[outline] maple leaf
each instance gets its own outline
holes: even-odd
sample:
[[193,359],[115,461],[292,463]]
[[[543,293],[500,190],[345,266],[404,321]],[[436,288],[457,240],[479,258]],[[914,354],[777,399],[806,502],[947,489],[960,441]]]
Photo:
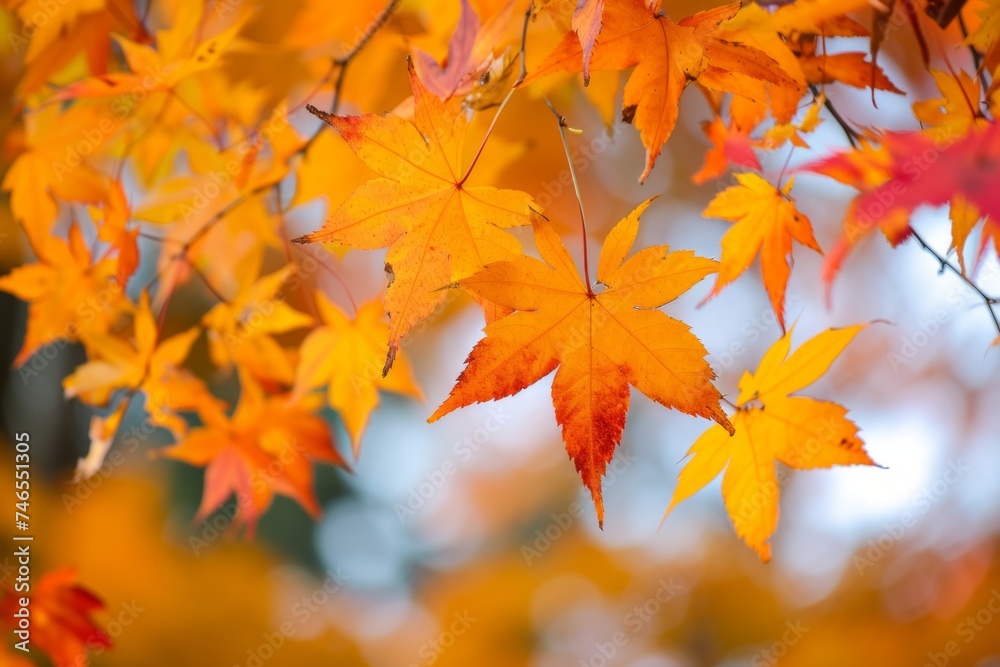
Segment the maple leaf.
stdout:
[[817,56],[817,43],[825,44],[829,37],[869,37],[868,29],[843,14],[867,7],[869,0],[851,0],[843,2],[797,0],[784,4],[771,13],[754,3],[746,4],[735,18],[725,24],[729,34],[742,35],[744,40],[760,49],[776,61],[799,86],[793,87],[772,88],[770,98],[772,113],[779,125],[787,124],[795,113],[802,95],[808,90],[808,83],[821,85],[838,82],[861,88],[870,87],[900,93],[876,64],[865,60],[865,54],[858,52],[828,54],[825,50]]
[[337,130],[355,153],[380,176],[360,187],[328,219],[321,229],[295,242],[333,242],[359,249],[374,249],[389,246],[385,266],[389,281],[383,305],[390,318],[388,351],[384,372],[388,372],[403,336],[446,297],[440,288],[469,275],[490,262],[517,257],[521,245],[503,229],[528,223],[533,198],[523,192],[467,185],[460,159],[468,122],[464,113],[454,110],[424,88],[411,65],[409,70],[414,99],[414,120],[413,124],[393,115],[336,116],[309,109]]
[[639,217],[652,200],[647,200],[611,230],[601,252],[596,280],[608,288],[597,294],[581,277],[557,234],[540,215],[533,219],[536,245],[543,261],[528,257],[493,263],[472,276],[457,282],[461,287],[493,303],[518,311],[485,326],[485,337],[474,347],[452,392],[430,418],[432,422],[459,407],[513,395],[559,368],[552,383],[552,399],[566,448],[595,503],[598,520],[603,523],[601,478],[621,438],[629,404],[631,384],[659,404],[693,415],[714,419],[727,428],[731,427],[719,405],[720,394],[710,382],[716,377],[704,358],[707,350],[686,325],[655,309],[675,299],[716,269],[716,261],[695,256],[691,251],[669,252],[669,246],[652,246],[627,257],[638,233]]
[[979,26],[967,39],[967,43],[978,48],[985,55],[988,63],[996,64],[998,48],[1000,48],[1000,2],[996,0],[987,0],[977,12],[981,22]]
[[87,454],[84,458],[78,458],[72,481],[74,485],[91,478],[100,470],[111,447],[123,417],[131,401],[122,400],[116,408],[106,416],[95,415],[91,417],[90,426],[88,431],[89,443]]
[[314,324],[312,317],[292,308],[279,294],[283,284],[295,273],[295,265],[288,265],[270,274],[256,278],[260,263],[259,257],[251,256],[240,265],[236,280],[237,292],[231,299],[217,304],[202,317],[202,323],[206,328],[210,355],[215,365],[228,370],[238,364],[259,379],[268,379],[290,385],[294,376],[294,368],[288,353],[275,339],[273,335],[285,333]]
[[106,405],[113,391],[120,389],[144,393],[147,405],[157,408],[149,415],[152,424],[169,428],[176,434],[183,433],[186,425],[176,412],[207,408],[219,405],[200,381],[181,367],[199,333],[197,326],[160,341],[156,323],[150,308],[148,294],[143,292],[133,318],[133,336],[129,341],[110,334],[87,331],[80,334],[91,358],[62,381],[66,398],[78,397],[94,405]]
[[806,165],[802,169],[827,175],[859,189],[861,193],[850,204],[844,222],[844,232],[836,248],[826,258],[825,280],[829,283],[837,273],[849,249],[862,237],[875,228],[880,228],[894,246],[910,236],[909,216],[920,205],[939,206],[953,201],[958,195],[965,204],[974,207],[978,215],[996,219],[1000,216],[1000,192],[994,185],[1000,173],[1000,124],[992,121],[983,126],[972,125],[966,134],[944,139],[934,132],[883,133],[878,149],[866,144],[856,151],[849,151]]
[[880,67],[866,60],[865,54],[858,52],[849,52],[833,54],[815,54],[815,42],[810,47],[799,54],[799,60],[808,82],[818,84],[842,83],[857,88],[872,88],[902,95],[903,91],[895,86]]
[[115,182],[108,188],[108,202],[102,207],[89,207],[88,211],[98,230],[98,238],[108,243],[117,253],[118,260],[115,278],[118,284],[124,286],[138,267],[140,259],[138,245],[138,229],[129,229],[130,209],[122,184]]
[[300,395],[323,385],[327,385],[327,404],[340,414],[351,439],[354,456],[359,456],[361,440],[370,415],[379,404],[379,389],[423,400],[423,395],[413,379],[409,360],[402,352],[397,355],[392,373],[385,377],[381,374],[389,333],[388,326],[384,321],[381,303],[372,301],[362,304],[353,318],[349,318],[340,308],[325,297],[321,292],[316,292],[316,302],[323,325],[313,329],[302,343],[293,394]]
[[722,237],[722,255],[718,276],[709,298],[717,294],[747,269],[755,257],[760,252],[764,281],[774,311],[783,330],[785,293],[790,272],[789,259],[792,249],[792,239],[822,254],[820,247],[814,237],[809,219],[797,210],[794,201],[789,195],[794,183],[793,177],[780,189],[772,185],[760,176],[752,173],[741,173],[736,175],[739,184],[728,188],[717,195],[703,212],[703,216],[725,219],[737,223]]
[[809,148],[809,145],[801,135],[803,133],[811,133],[818,127],[823,120],[820,116],[820,112],[826,101],[825,95],[821,93],[808,108],[801,121],[796,124],[793,120],[786,123],[777,123],[766,132],[762,144],[772,150],[782,147],[787,142],[791,142],[794,146],[802,148]]
[[955,75],[937,70],[930,70],[942,97],[913,103],[914,116],[924,124],[936,128],[935,134],[946,141],[965,134],[974,126],[984,127],[988,122],[977,106],[981,95],[979,81],[962,70]]
[[326,422],[314,414],[322,400],[317,395],[297,397],[282,394],[266,395],[258,383],[247,374],[241,374],[239,400],[231,417],[213,409],[202,413],[205,425],[191,430],[181,442],[158,451],[158,455],[182,461],[195,466],[206,467],[204,489],[196,520],[203,520],[235,494],[242,521],[251,536],[259,518],[271,504],[275,493],[291,497],[315,518],[321,511],[313,490],[313,460],[347,468],[347,464],[334,447]]
[[11,209],[30,237],[49,235],[59,211],[58,200],[89,203],[106,203],[108,179],[88,163],[83,157],[101,148],[111,137],[107,131],[109,120],[92,107],[75,106],[62,113],[55,105],[41,108],[26,116],[22,150],[3,178],[2,189],[11,193]]
[[[720,24],[736,15],[739,2],[699,13],[675,23],[643,0],[623,0],[606,5],[603,14],[603,26],[594,46],[590,65],[593,70],[620,70],[636,66],[625,86],[622,108],[622,120],[635,123],[646,151],[645,167],[638,181],[644,182],[677,122],[679,100],[688,83],[695,80],[707,88],[747,96],[760,102],[759,81],[798,89],[799,85],[785,73],[772,58],[756,48],[717,35]],[[575,34],[569,34],[522,84],[527,85],[541,77],[560,71],[579,72],[583,66],[582,48]]]
[[705,162],[701,169],[692,176],[692,182],[699,184],[722,175],[731,162],[760,171],[761,165],[752,148],[760,146],[760,142],[751,139],[750,134],[765,118],[766,110],[763,106],[743,98],[733,97],[729,106],[730,123],[726,125],[721,116],[721,99],[713,100],[712,97],[721,98],[720,94],[709,95],[715,112],[714,120],[702,123],[702,130],[713,144],[713,148],[706,153]]
[[25,26],[19,33],[11,31],[7,38],[18,53],[30,37],[25,56],[26,68],[18,87],[21,94],[25,96],[41,88],[80,60],[96,75],[105,74],[111,52],[111,37],[114,30],[127,33],[137,40],[146,41],[150,39],[136,11],[136,6],[128,0],[62,0],[56,8],[42,0],[14,0],[3,3],[9,8],[15,10]]
[[710,427],[690,448],[665,517],[681,502],[696,493],[725,469],[722,490],[726,508],[738,536],[766,562],[771,556],[770,538],[778,525],[780,482],[775,470],[776,460],[792,468],[802,470],[854,464],[875,465],[865,450],[856,425],[846,417],[847,410],[836,403],[789,395],[808,386],[822,376],[864,325],[826,330],[803,344],[789,356],[791,330],[783,336],[766,352],[755,374],[745,372],[739,383],[740,391],[732,421],[736,433],[732,436],[718,425]]
[[[71,567],[45,572],[31,588],[31,645],[45,653],[55,666],[88,665],[87,650],[104,650],[112,647],[112,640],[101,628],[92,615],[105,609],[104,603],[88,589],[76,583],[78,574]],[[13,627],[17,628],[17,620],[14,615],[19,608],[19,594],[10,589],[4,589],[0,604],[5,622]]]
[[52,96],[52,100],[61,101],[84,98],[116,97],[141,90],[147,93],[172,89],[185,79],[214,68],[233,46],[239,32],[251,17],[246,14],[215,35],[206,38],[192,48],[191,35],[200,35],[199,25],[203,19],[204,8],[196,4],[182,5],[175,17],[175,23],[168,29],[158,34],[156,48],[141,41],[134,41],[121,35],[115,35],[115,40],[122,51],[130,71],[104,73],[78,81],[64,87]]
[[968,203],[961,194],[957,194],[951,201],[949,215],[952,225],[952,248],[956,250],[961,271],[963,275],[967,275],[967,270],[965,254],[965,245],[974,228],[982,222],[982,228],[978,246],[973,257],[973,271],[979,265],[991,243],[996,253],[1000,257],[1000,226],[995,218],[983,216],[976,207]]
[[514,3],[509,1],[493,18],[481,26],[479,17],[467,0],[461,0],[460,18],[449,43],[447,56],[443,64],[438,64],[431,55],[419,49],[415,50],[413,62],[417,74],[427,89],[443,100],[469,92],[476,80],[493,62],[494,48],[502,42],[503,34],[512,15]]
[[8,275],[0,277],[0,289],[28,302],[28,321],[24,342],[14,361],[14,366],[20,366],[42,346],[57,340],[78,341],[83,334],[105,332],[118,318],[125,302],[121,285],[115,281],[118,264],[116,260],[107,258],[92,262],[89,249],[78,226],[74,224],[70,227],[67,241],[52,235],[39,236],[33,243],[39,262],[14,268]]

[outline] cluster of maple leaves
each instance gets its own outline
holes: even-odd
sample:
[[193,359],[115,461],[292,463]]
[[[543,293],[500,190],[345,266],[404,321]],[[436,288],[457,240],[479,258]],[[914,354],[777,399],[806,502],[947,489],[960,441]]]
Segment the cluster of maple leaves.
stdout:
[[[27,332],[14,364],[30,376],[32,355],[65,341],[82,344],[88,359],[63,381],[66,394],[96,408],[83,475],[98,468],[132,402],[141,402],[151,424],[170,431],[176,443],[157,453],[206,468],[201,518],[235,495],[250,530],[278,492],[318,514],[312,479],[314,461],[347,467],[320,412],[326,405],[341,414],[355,457],[381,390],[422,397],[400,342],[456,289],[469,294],[482,309],[487,327],[450,394],[429,419],[433,421],[462,406],[510,396],[555,371],[551,397],[567,450],[603,519],[600,481],[622,437],[632,386],[664,406],[717,422],[692,447],[671,507],[723,472],[724,500],[737,532],[765,560],[779,512],[775,461],[800,469],[872,463],[843,406],[791,395],[818,379],[862,327],[830,329],[790,352],[790,328],[771,348],[754,374],[745,374],[728,415],[704,346],[687,326],[659,309],[714,273],[713,296],[760,259],[766,291],[782,328],[793,241],[821,253],[809,220],[793,199],[794,177],[771,182],[762,175],[759,154],[806,143],[820,122],[840,121],[852,147],[804,168],[858,188],[839,243],[826,256],[828,282],[859,238],[879,228],[894,245],[912,236],[910,213],[920,205],[949,205],[960,269],[969,279],[991,244],[1000,251],[1000,130],[996,124],[1000,10],[995,0],[959,7],[959,18],[925,15],[913,1],[799,0],[778,5],[732,3],[676,20],[655,0],[512,0],[484,20],[466,0],[456,0],[447,57],[440,61],[418,49],[391,66],[408,72],[412,95],[389,114],[342,115],[342,86],[356,58],[390,30],[398,2],[367,2],[300,16],[281,46],[300,67],[266,92],[231,71],[240,58],[263,63],[259,15],[242,5],[185,3],[159,7],[157,31],[127,1],[71,2],[30,34],[17,87],[18,124],[6,148],[15,157],[1,184],[36,259],[0,278],[0,287],[28,303]],[[638,180],[647,179],[677,123],[679,100],[689,87],[704,93],[713,115],[702,124],[710,145],[695,184],[735,171],[735,184],[716,195],[703,214],[735,223],[721,240],[720,262],[658,244],[631,252],[647,200],[622,219],[605,238],[593,279],[586,254],[580,271],[532,195],[498,187],[495,168],[480,163],[489,130],[471,161],[462,158],[474,114],[502,114],[510,97],[554,74],[628,70],[620,118],[635,126],[646,152]],[[941,95],[912,105],[917,127],[903,133],[851,127],[824,96],[828,85],[902,94],[876,62],[882,39],[901,23],[910,26],[930,63],[932,47],[970,50],[977,70],[927,68]],[[334,208],[324,225],[292,245],[284,213],[324,192],[324,151],[341,139],[375,175]],[[336,277],[335,254],[387,248],[385,296],[344,311],[319,289],[307,261]],[[166,335],[171,298],[187,285],[199,286],[216,301],[195,326]],[[216,372],[239,378],[239,401],[230,407],[185,362],[203,334]],[[566,29],[562,39],[537,67],[526,68],[525,51],[540,16]],[[331,95],[331,111],[308,108],[333,129],[302,135],[293,122],[321,90]],[[871,36],[869,52],[826,52],[828,41]],[[510,228],[532,225],[538,258],[525,254]],[[7,2],[26,26],[37,20],[37,2]],[[981,228],[973,266],[966,267],[965,241]],[[875,7],[871,30],[851,17]],[[337,252],[309,253],[311,242],[322,242]],[[292,94],[306,83],[313,91],[306,100]]]

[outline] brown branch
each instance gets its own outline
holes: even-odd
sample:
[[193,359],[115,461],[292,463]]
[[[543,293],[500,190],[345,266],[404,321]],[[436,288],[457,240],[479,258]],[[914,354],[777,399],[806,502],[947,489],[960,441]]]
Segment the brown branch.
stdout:
[[[863,135],[851,127],[839,112],[833,103],[829,98],[824,96],[824,106],[841,128],[845,134],[852,148],[857,148],[859,144],[858,140],[864,137]],[[819,90],[815,84],[810,84],[809,87],[815,98],[819,98],[821,94]]]
[[1000,319],[993,307],[1000,302],[1000,298],[990,296],[979,286],[952,263],[929,245],[916,231],[911,229],[911,235],[920,245],[926,251],[933,256],[940,266],[939,272],[950,271],[959,278],[971,289],[977,294],[987,307],[996,330],[1000,335]]

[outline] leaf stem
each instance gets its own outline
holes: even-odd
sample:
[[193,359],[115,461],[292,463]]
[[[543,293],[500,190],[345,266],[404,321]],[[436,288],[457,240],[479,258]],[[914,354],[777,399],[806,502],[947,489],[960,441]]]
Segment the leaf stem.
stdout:
[[478,148],[465,173],[456,185],[461,186],[467,181],[481,156],[490,137],[503,111],[517,89],[527,76],[526,63],[526,42],[528,26],[531,16],[531,5],[526,12],[522,28],[521,43],[519,52],[520,70],[518,78],[502,100]]
[[583,252],[583,267],[585,280],[589,294],[593,295],[593,290],[590,278],[588,247],[588,237],[585,213],[580,187],[566,136],[567,121],[565,117],[557,111],[546,96],[545,101],[548,107],[557,119],[558,127],[577,201],[581,224]]

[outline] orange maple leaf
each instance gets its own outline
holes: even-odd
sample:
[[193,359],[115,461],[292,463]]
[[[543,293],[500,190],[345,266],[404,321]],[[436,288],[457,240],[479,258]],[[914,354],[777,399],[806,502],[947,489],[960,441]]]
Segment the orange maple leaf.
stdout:
[[704,164],[700,170],[692,175],[692,181],[697,184],[701,184],[711,179],[721,176],[731,163],[758,170],[762,169],[760,163],[753,150],[762,146],[760,141],[751,139],[750,134],[766,117],[766,107],[741,97],[733,97],[729,106],[730,123],[726,125],[721,116],[721,94],[715,93],[709,95],[715,116],[714,120],[702,122],[702,130],[714,146],[706,154]]
[[188,78],[216,67],[229,50],[235,46],[238,33],[250,19],[250,15],[239,17],[233,24],[195,45],[191,44],[192,36],[200,35],[207,8],[194,4],[180,6],[172,26],[158,34],[155,48],[144,40],[134,41],[120,35],[115,35],[115,41],[122,52],[131,72],[97,72],[95,76],[77,81],[63,88],[52,96],[52,100],[63,101],[72,99],[114,97],[138,90],[148,93],[169,90]]
[[[45,572],[31,590],[31,646],[40,648],[57,667],[76,665],[85,666],[89,664],[87,650],[111,648],[112,640],[96,623],[91,615],[104,609],[104,603],[90,591],[76,583],[77,575],[72,568]],[[16,627],[17,620],[14,615],[18,608],[19,593],[5,589],[0,603],[5,623]]]
[[26,97],[75,65],[74,61],[85,63],[89,71],[96,75],[105,74],[111,54],[111,37],[117,32],[130,35],[135,39],[147,42],[151,39],[138,15],[136,5],[128,0],[67,0],[54,7],[43,0],[14,0],[3,3],[6,9],[15,11],[25,26],[19,31],[10,31],[7,38],[17,53],[30,37],[25,60],[27,66],[18,87],[21,95]]
[[108,189],[108,202],[103,206],[92,206],[87,210],[98,229],[98,238],[109,244],[109,249],[117,252],[118,262],[116,279],[119,284],[124,286],[138,267],[140,260],[138,245],[139,228],[129,229],[130,207],[122,184],[114,181]]
[[67,241],[52,235],[39,235],[32,245],[40,261],[15,268],[7,275],[0,278],[0,288],[29,303],[27,329],[23,344],[14,362],[14,366],[20,366],[43,345],[59,340],[77,341],[87,332],[104,333],[120,315],[125,302],[121,285],[114,279],[118,271],[118,260],[108,258],[92,261],[89,248],[76,224],[70,226]]
[[821,254],[823,253],[814,237],[809,219],[798,211],[789,193],[795,181],[791,179],[780,189],[772,185],[760,176],[752,173],[741,173],[736,175],[739,184],[726,189],[717,195],[703,212],[703,216],[725,219],[737,223],[723,237],[721,263],[718,276],[710,296],[714,296],[746,270],[760,251],[764,282],[774,311],[783,330],[785,293],[790,272],[789,259],[792,248],[792,238]]
[[716,376],[705,360],[706,350],[686,325],[655,309],[673,300],[716,269],[716,262],[686,251],[670,252],[668,246],[651,246],[626,259],[638,232],[639,218],[649,203],[648,199],[610,231],[600,255],[597,280],[608,288],[599,294],[583,280],[557,234],[540,215],[533,219],[536,244],[543,261],[528,257],[494,263],[458,284],[481,298],[517,311],[486,326],[486,337],[476,345],[448,398],[428,420],[434,421],[457,408],[515,394],[558,368],[552,387],[553,404],[566,448],[595,502],[598,520],[604,522],[600,480],[621,438],[630,399],[630,384],[661,405],[718,421],[725,429],[732,429],[719,404],[720,395],[711,382]]
[[846,409],[837,404],[805,397],[793,397],[788,395],[804,388],[822,376],[864,325],[826,330],[805,343],[789,356],[791,330],[778,340],[766,353],[755,374],[745,373],[739,383],[740,392],[733,417],[734,437],[717,425],[710,428],[692,445],[687,456],[691,457],[681,472],[667,514],[679,503],[693,495],[725,469],[722,491],[726,507],[737,534],[766,562],[771,556],[769,540],[778,524],[780,485],[775,469],[776,461],[799,470],[856,464],[875,465],[865,450],[856,425],[846,418]]
[[590,78],[590,64],[596,40],[603,26],[603,16],[605,0],[578,0],[572,19],[572,27],[577,34],[583,53],[583,61],[582,70],[584,77],[585,85],[589,84]]
[[[675,23],[645,0],[624,0],[606,5],[603,12],[603,25],[594,47],[590,65],[593,70],[620,70],[636,66],[625,87],[622,108],[623,121],[635,123],[646,151],[645,167],[638,181],[644,182],[677,122],[679,100],[686,86],[693,80],[708,88],[746,96],[763,103],[767,99],[760,99],[761,82],[798,89],[799,85],[785,73],[771,57],[753,47],[716,34],[720,24],[736,15],[739,2],[699,13]],[[582,46],[575,33],[570,33],[525,81],[523,86],[554,72],[580,72],[583,66]]]
[[158,451],[158,455],[206,468],[204,489],[196,520],[203,520],[234,495],[248,533],[252,535],[257,521],[270,505],[276,492],[290,497],[315,517],[321,512],[313,490],[312,461],[321,461],[347,468],[347,464],[335,448],[326,421],[314,414],[322,401],[318,395],[296,397],[285,394],[266,395],[259,384],[248,374],[242,373],[240,379],[240,397],[233,414],[228,416],[218,410],[204,410],[202,415],[205,425],[191,430],[181,442]]
[[413,378],[409,360],[401,353],[396,356],[394,372],[383,378],[381,371],[389,333],[381,303],[374,301],[362,304],[353,318],[349,318],[337,305],[327,299],[321,292],[316,292],[316,302],[323,325],[310,332],[300,347],[300,357],[295,380],[294,394],[299,395],[321,386],[327,385],[327,404],[341,415],[350,438],[355,457],[359,456],[361,440],[370,415],[379,404],[379,389],[422,399],[423,395]]
[[393,115],[336,116],[308,108],[338,131],[355,153],[380,176],[357,189],[328,219],[322,229],[295,240],[301,242],[331,241],[358,249],[374,249],[389,246],[385,266],[389,280],[384,306],[390,317],[389,347],[384,372],[388,372],[403,336],[446,297],[440,288],[469,275],[488,263],[518,257],[521,244],[503,229],[528,223],[533,198],[522,192],[465,184],[469,174],[461,168],[462,147],[468,123],[465,113],[441,101],[425,88],[410,65],[410,82],[414,96],[414,123]]

